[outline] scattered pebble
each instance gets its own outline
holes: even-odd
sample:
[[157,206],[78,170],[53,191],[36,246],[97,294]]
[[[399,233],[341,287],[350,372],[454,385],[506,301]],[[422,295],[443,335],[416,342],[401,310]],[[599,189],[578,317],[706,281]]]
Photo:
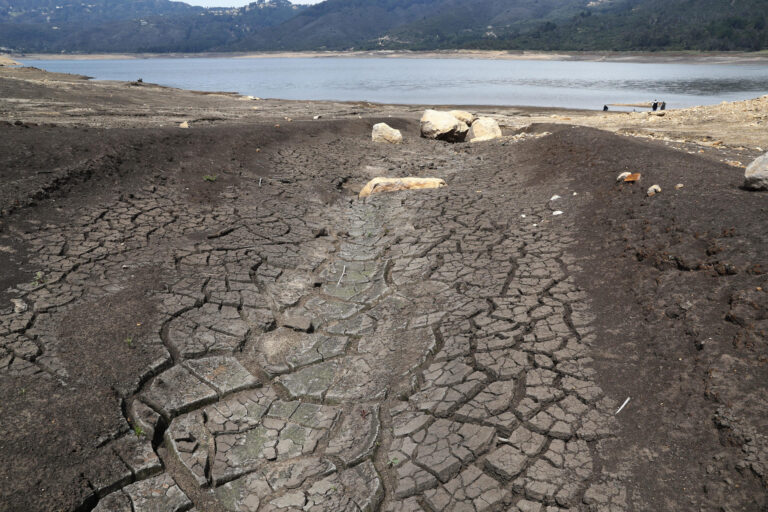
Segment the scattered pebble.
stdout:
[[521,214],[521,218],[526,218],[526,215],[525,214]]
[[561,198],[561,196],[557,195],[553,195],[550,199],[550,201],[554,201]]
[[552,213],[553,216],[558,216],[563,214],[563,211],[557,210]]
[[189,128],[189,123],[186,121],[183,122],[179,124],[179,128]]
[[659,185],[655,184],[648,188],[647,193],[648,197],[651,197],[661,192],[661,188]]
[[14,306],[14,313],[18,313],[17,314],[26,312],[28,310],[28,306],[23,299],[10,299]]
[[678,190],[683,188],[684,186],[685,185],[681,183],[677,183],[679,184],[675,185],[675,189]]
[[315,120],[317,120],[321,118],[323,117],[320,115],[316,115],[312,118]]
[[632,173],[627,172],[623,172],[617,176],[616,181],[618,182],[622,182]]

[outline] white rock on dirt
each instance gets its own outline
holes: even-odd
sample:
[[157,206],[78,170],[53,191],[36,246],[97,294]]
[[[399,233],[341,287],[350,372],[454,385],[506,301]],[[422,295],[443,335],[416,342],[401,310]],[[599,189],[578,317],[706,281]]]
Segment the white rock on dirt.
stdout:
[[404,190],[414,190],[438,188],[446,186],[446,182],[443,179],[437,178],[404,177],[398,178],[376,177],[368,182],[359,193],[359,198],[364,198],[376,193],[387,192],[392,192]]
[[469,131],[468,139],[472,142],[476,142],[492,140],[501,137],[502,133],[497,121],[495,119],[488,117],[482,117],[475,120]]
[[403,139],[401,132],[391,127],[385,123],[376,123],[372,129],[372,142],[401,143]]
[[655,184],[648,188],[647,193],[648,196],[651,197],[662,191],[660,190],[662,190],[660,186],[656,184]]
[[420,122],[421,136],[426,138],[442,140],[453,142],[459,142],[464,140],[469,130],[468,125],[447,112],[441,112],[429,109],[424,112]]
[[626,177],[627,177],[632,173],[627,172],[623,172],[617,176],[616,181],[619,182],[623,182]]
[[753,161],[746,169],[745,174],[744,187],[750,190],[768,190],[768,152]]
[[179,128],[185,128],[183,129],[189,128],[189,123],[186,121],[183,122],[179,124]]
[[448,112],[450,114],[460,121],[463,122],[469,126],[471,126],[475,119],[476,119],[474,115],[469,112],[460,110],[452,110]]
[[14,299],[10,299],[14,307],[14,313],[20,314],[25,312],[28,310],[28,306],[25,301],[21,299],[13,298]]

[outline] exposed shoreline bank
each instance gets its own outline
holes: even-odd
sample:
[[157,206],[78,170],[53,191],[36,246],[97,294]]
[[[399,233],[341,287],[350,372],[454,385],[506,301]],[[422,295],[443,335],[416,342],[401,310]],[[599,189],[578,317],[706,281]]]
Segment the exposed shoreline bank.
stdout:
[[445,51],[345,51],[245,52],[163,53],[139,53],[65,54],[11,54],[12,58],[31,61],[38,60],[123,60],[161,58],[319,58],[397,58],[420,59],[468,59],[491,60],[535,60],[607,62],[709,64],[768,64],[768,52],[582,52],[501,51],[471,50],[447,50]]

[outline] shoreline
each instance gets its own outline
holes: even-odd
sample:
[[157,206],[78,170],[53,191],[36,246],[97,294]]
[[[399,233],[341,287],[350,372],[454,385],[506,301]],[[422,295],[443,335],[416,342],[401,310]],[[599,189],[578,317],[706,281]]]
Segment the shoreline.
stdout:
[[166,58],[223,58],[246,59],[289,58],[389,58],[412,59],[466,59],[489,60],[529,60],[552,61],[597,62],[662,63],[705,64],[768,64],[768,51],[752,52],[691,52],[681,51],[659,52],[568,52],[471,50],[419,51],[333,51],[225,52],[181,53],[140,53],[48,54],[37,53],[25,54],[10,53],[11,58],[30,61],[41,60],[128,60]]

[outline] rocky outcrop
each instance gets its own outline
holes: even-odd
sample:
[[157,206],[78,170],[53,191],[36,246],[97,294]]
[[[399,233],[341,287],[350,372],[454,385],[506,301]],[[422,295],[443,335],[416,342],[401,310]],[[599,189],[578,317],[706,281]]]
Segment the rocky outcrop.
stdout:
[[746,168],[745,175],[744,187],[750,190],[768,190],[768,153],[766,153],[756,159]]
[[470,142],[475,142],[486,141],[498,138],[502,136],[502,133],[497,121],[495,119],[488,117],[482,117],[475,120],[469,131],[468,138]]
[[454,117],[450,112],[441,112],[429,109],[424,112],[420,122],[421,136],[426,138],[442,140],[453,142],[464,141],[470,126]]
[[372,129],[372,142],[397,143],[401,143],[403,139],[401,132],[391,127],[385,123],[376,123]]

